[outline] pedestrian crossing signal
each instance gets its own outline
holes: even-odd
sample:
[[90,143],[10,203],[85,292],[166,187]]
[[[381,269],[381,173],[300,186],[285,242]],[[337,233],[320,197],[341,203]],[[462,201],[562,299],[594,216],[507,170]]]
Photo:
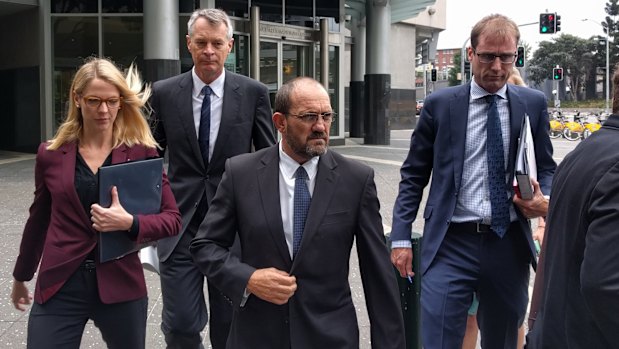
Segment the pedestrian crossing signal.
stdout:
[[519,46],[517,50],[517,55],[515,65],[517,67],[524,67],[525,65],[525,49],[523,46]]
[[563,80],[563,69],[561,68],[553,68],[553,80],[559,81]]

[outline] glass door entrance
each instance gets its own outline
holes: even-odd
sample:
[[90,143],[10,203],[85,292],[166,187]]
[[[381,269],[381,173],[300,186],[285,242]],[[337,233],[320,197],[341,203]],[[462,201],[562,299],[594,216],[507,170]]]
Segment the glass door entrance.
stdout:
[[272,106],[274,106],[274,98],[277,91],[282,84],[298,76],[313,76],[311,64],[313,61],[310,56],[310,46],[279,42],[262,41],[260,44],[260,81],[268,87]]

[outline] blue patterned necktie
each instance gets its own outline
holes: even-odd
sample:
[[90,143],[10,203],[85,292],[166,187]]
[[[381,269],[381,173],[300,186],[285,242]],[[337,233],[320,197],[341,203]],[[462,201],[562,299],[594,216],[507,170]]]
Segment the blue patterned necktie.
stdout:
[[486,150],[487,154],[489,191],[491,206],[491,229],[500,237],[504,236],[510,224],[509,205],[506,189],[505,165],[503,141],[497,103],[498,95],[489,95],[485,97],[488,103],[487,136]]
[[296,256],[300,246],[307,216],[311,201],[311,197],[307,185],[308,176],[306,170],[301,166],[299,166],[295,174],[296,179],[295,182],[293,211],[293,257]]
[[202,90],[202,94],[204,95],[203,101],[201,109],[201,116],[200,121],[198,138],[199,144],[205,167],[208,167],[209,159],[209,148],[210,126],[210,121],[211,105],[210,96],[212,92],[211,88],[207,85],[205,85]]

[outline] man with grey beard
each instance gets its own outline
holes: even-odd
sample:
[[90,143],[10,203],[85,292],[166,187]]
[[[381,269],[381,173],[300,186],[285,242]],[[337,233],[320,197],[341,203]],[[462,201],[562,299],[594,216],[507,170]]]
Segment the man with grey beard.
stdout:
[[[299,77],[284,84],[276,95],[273,122],[283,138],[279,144],[256,152],[231,158],[226,163],[225,173],[205,219],[190,247],[194,261],[209,280],[232,300],[234,314],[227,347],[238,348],[359,348],[359,332],[348,280],[350,253],[355,240],[371,326],[372,346],[376,348],[405,348],[404,329],[396,283],[385,244],[373,169],[328,150],[329,130],[334,117],[328,93],[320,83],[308,77]],[[230,252],[237,230],[242,249],[240,258]]]

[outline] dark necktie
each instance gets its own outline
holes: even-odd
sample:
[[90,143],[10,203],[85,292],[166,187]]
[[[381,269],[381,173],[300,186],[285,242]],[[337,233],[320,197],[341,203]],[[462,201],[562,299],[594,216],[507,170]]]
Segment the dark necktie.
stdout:
[[486,150],[487,154],[489,191],[491,206],[491,229],[500,237],[504,236],[510,224],[509,207],[508,198],[506,194],[506,184],[503,140],[497,104],[498,95],[489,95],[485,97],[488,103],[487,136]]
[[209,146],[210,128],[210,124],[211,104],[210,97],[212,90],[208,85],[205,85],[202,90],[204,96],[202,105],[201,110],[201,116],[200,121],[198,138],[199,144],[205,167],[208,167],[209,159]]
[[306,170],[300,165],[295,174],[296,179],[295,182],[293,211],[293,257],[296,256],[300,246],[307,215],[311,201],[311,197],[307,185],[308,176]]

